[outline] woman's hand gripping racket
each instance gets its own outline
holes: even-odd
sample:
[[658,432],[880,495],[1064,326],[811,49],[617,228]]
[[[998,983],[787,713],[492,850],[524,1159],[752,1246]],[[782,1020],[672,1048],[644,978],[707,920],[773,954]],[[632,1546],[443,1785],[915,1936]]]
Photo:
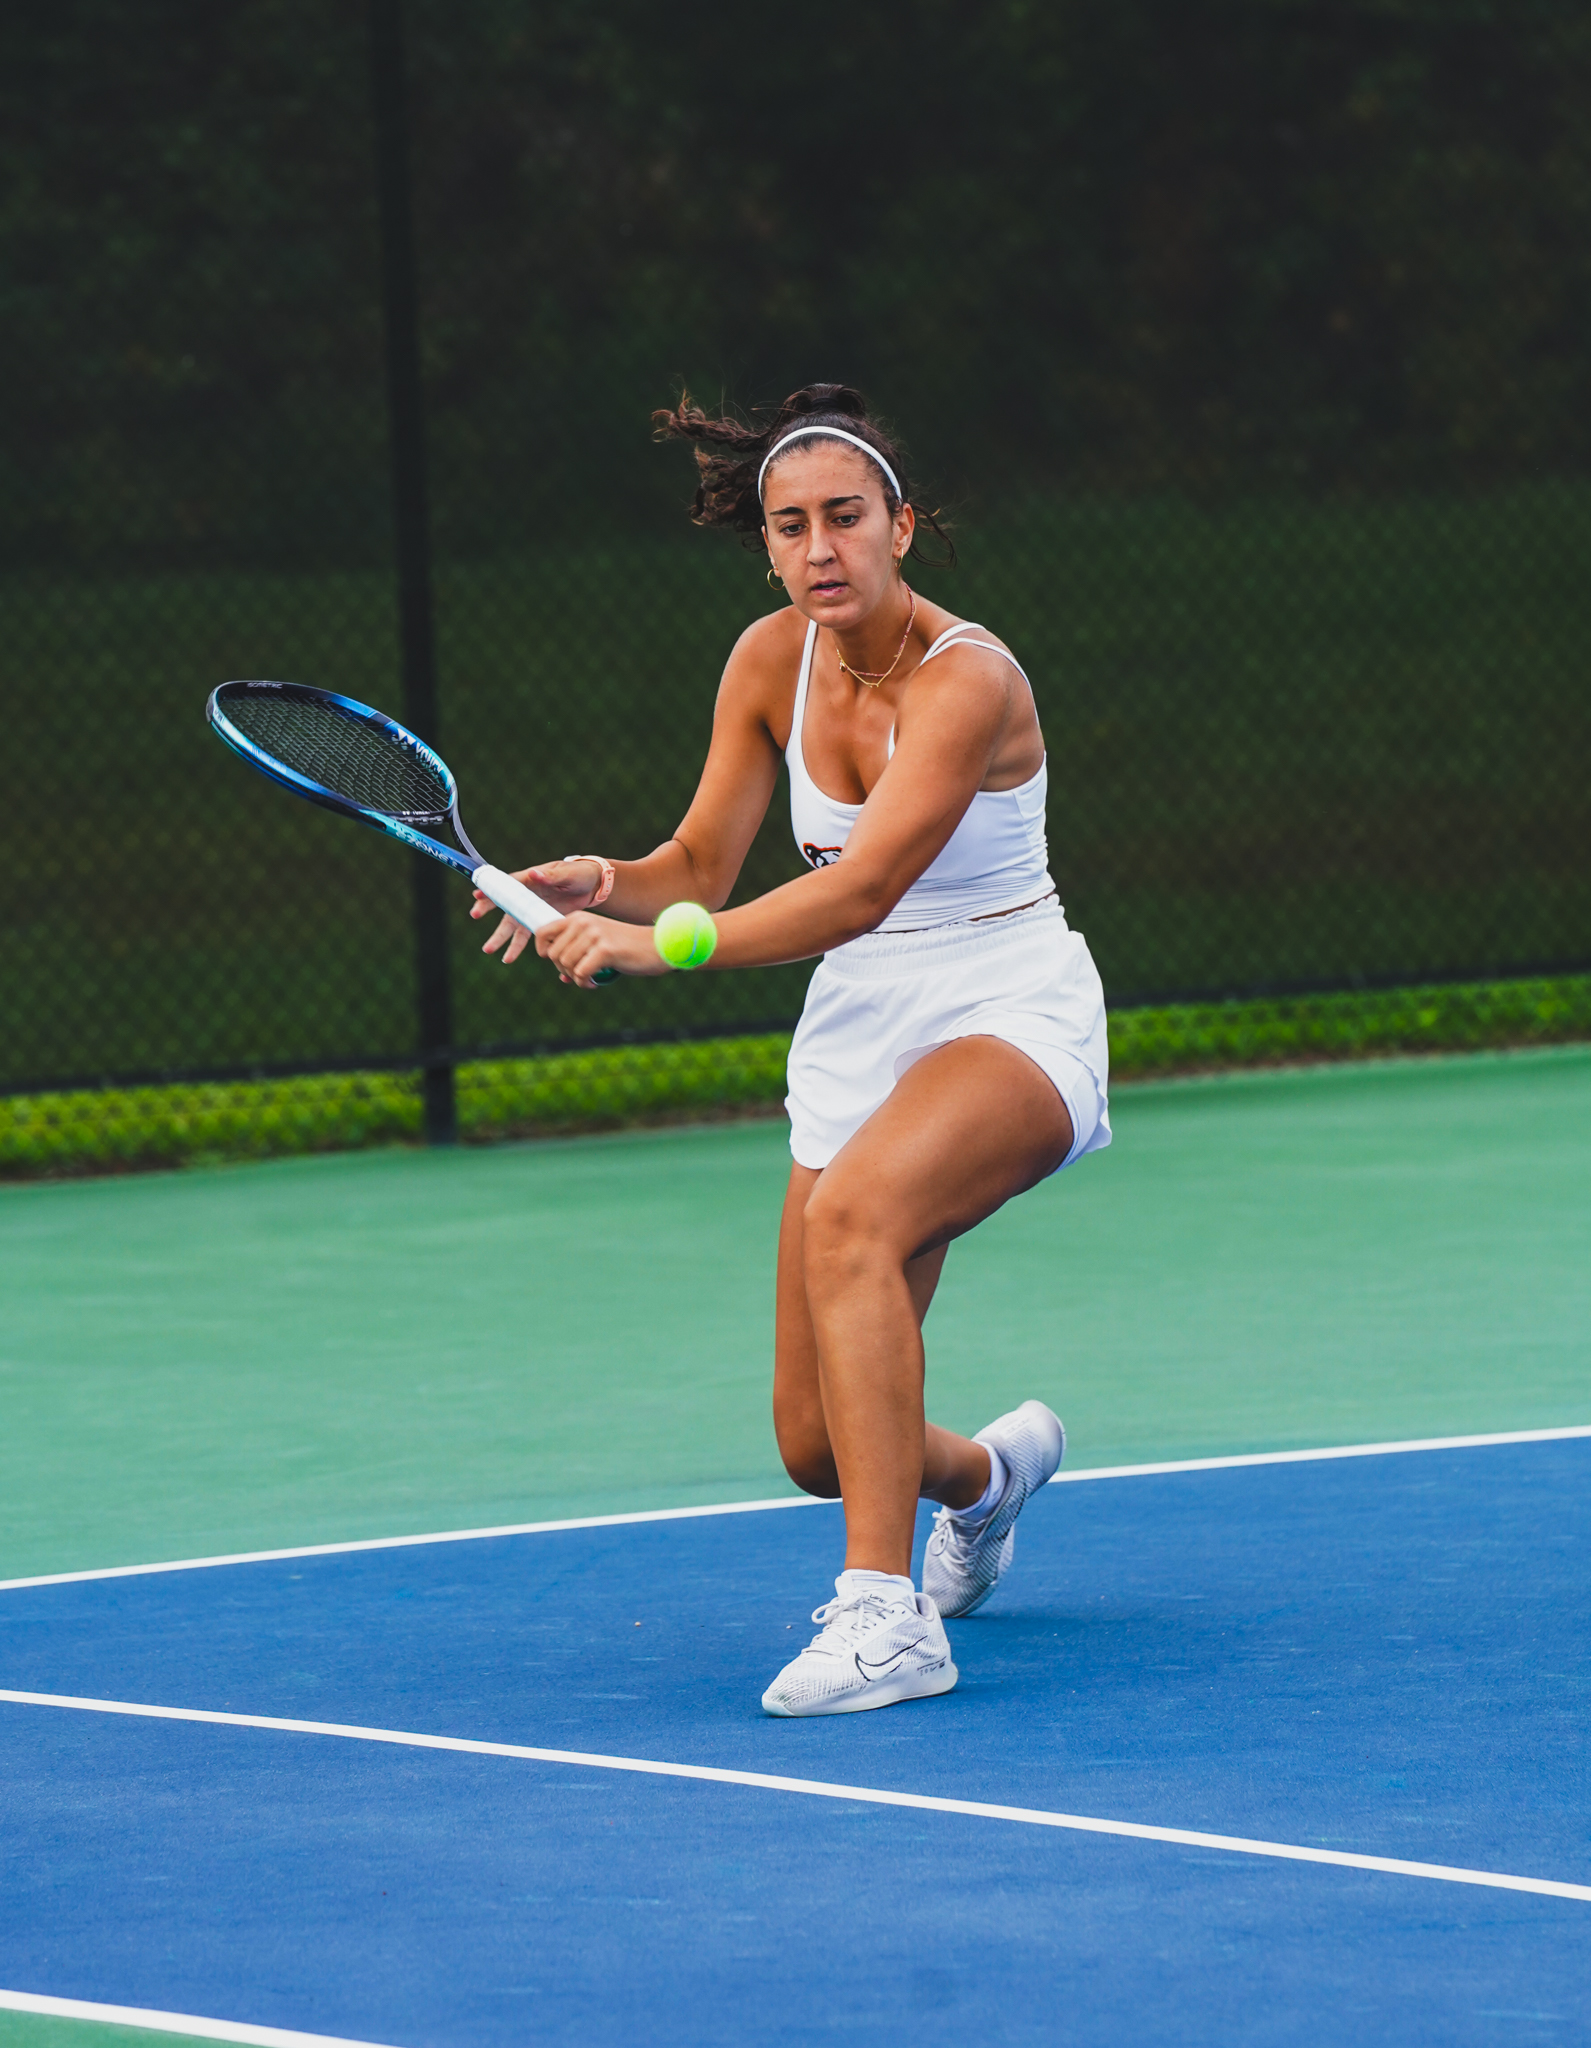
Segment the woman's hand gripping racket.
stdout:
[[[222,739],[255,768],[296,795],[377,829],[463,874],[504,913],[532,933],[564,917],[509,874],[483,861],[461,824],[455,779],[437,752],[380,711],[343,696],[302,685],[271,681],[228,681],[214,689],[205,708],[208,721]],[[449,826],[463,852],[418,828]],[[615,979],[615,970],[603,969],[595,980]]]

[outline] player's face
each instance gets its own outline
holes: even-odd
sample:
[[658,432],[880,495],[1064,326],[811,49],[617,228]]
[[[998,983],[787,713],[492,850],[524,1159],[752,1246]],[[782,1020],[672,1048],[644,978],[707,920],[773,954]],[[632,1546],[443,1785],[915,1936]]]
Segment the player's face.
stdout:
[[843,631],[859,626],[890,592],[896,578],[895,558],[909,546],[914,518],[908,506],[891,518],[879,468],[863,454],[837,444],[818,442],[791,450],[771,467],[764,482],[765,540],[773,566],[796,608],[819,623]]

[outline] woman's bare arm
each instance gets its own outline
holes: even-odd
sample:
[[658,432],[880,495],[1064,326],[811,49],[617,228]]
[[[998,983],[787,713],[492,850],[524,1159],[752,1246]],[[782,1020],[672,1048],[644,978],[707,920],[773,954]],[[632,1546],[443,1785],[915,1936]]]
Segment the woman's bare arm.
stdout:
[[728,968],[806,959],[876,928],[943,850],[984,781],[1004,734],[1017,690],[1025,688],[1007,662],[975,649],[955,649],[936,659],[932,673],[912,679],[910,719],[903,719],[895,752],[864,805],[839,860],[718,918],[719,943],[712,965]]
[[[781,755],[771,727],[790,682],[788,614],[776,614],[749,627],[731,653],[717,694],[710,750],[689,811],[671,838],[639,860],[614,862],[615,884],[601,915],[628,924],[650,926],[663,907],[687,899],[717,911],[731,893],[775,788]],[[557,861],[517,872],[519,878],[555,907],[575,911],[589,902],[601,871],[592,863]],[[524,949],[522,929],[505,917],[485,945],[488,952],[507,946],[510,961]],[[478,894],[475,916],[491,915],[495,907]]]
[[[813,957],[877,927],[942,850],[989,772],[1022,684],[1006,661],[974,647],[954,650],[934,662],[935,674],[912,679],[910,709],[894,755],[869,795],[840,859],[717,918],[719,936],[713,969],[771,965]],[[622,933],[600,915],[580,914],[546,930],[537,946],[572,978],[584,981],[606,964],[633,975],[660,972],[649,934]]]

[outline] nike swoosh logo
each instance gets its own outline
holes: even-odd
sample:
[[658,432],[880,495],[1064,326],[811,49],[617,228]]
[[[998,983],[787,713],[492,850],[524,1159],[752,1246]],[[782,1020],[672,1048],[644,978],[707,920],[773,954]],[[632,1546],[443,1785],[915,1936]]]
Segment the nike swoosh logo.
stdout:
[[871,1679],[893,1674],[913,1651],[929,1641],[926,1632],[890,1653],[888,1657],[877,1663],[870,1663],[857,1652],[855,1662],[864,1678]]

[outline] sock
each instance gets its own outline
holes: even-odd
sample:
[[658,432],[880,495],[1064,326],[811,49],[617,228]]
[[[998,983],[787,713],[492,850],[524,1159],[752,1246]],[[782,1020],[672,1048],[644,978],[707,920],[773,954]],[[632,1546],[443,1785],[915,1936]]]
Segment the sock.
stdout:
[[858,1568],[843,1570],[836,1581],[836,1591],[841,1600],[850,1600],[873,1594],[890,1601],[904,1600],[915,1604],[915,1589],[911,1577]]
[[1000,1454],[992,1445],[985,1444],[991,1467],[989,1482],[981,1498],[970,1507],[954,1511],[958,1518],[970,1522],[978,1522],[987,1518],[998,1504],[1008,1484],[1008,1470]]

